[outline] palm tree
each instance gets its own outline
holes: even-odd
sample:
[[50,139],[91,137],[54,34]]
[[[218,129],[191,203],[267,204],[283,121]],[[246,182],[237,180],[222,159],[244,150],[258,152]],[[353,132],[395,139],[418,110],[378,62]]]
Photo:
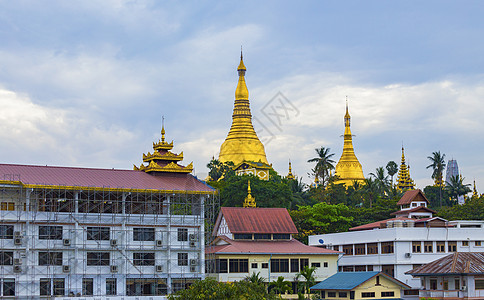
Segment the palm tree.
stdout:
[[260,276],[260,272],[257,273],[253,272],[249,277],[249,275],[245,277],[245,280],[259,285],[260,284],[265,284],[265,278]]
[[334,156],[334,153],[330,153],[330,148],[326,148],[322,146],[320,149],[316,148],[315,150],[318,156],[307,161],[310,162],[316,162],[316,165],[313,171],[320,179],[323,186],[325,185],[325,183],[330,176],[331,170],[333,170],[335,161],[331,158]]
[[398,171],[398,167],[397,163],[393,161],[389,161],[386,166],[387,173],[391,176],[391,183],[392,187],[394,183],[393,179],[393,177]]
[[434,151],[431,156],[426,157],[431,161],[431,164],[426,167],[427,169],[432,168],[433,170],[431,177],[435,181],[435,185],[440,187],[439,188],[439,195],[440,207],[442,207],[442,197],[443,175],[443,171],[446,165],[445,162],[445,154],[441,154],[440,151]]
[[385,169],[382,167],[377,167],[375,173],[370,173],[369,175],[374,177],[376,185],[377,185],[378,193],[383,197],[386,193],[388,189],[390,184],[388,179],[388,175],[385,175]]
[[282,297],[281,295],[287,293],[285,292],[292,293],[292,289],[291,284],[288,280],[287,282],[283,276],[279,276],[276,281],[271,282],[270,284],[273,288],[279,295],[279,298],[282,299]]
[[465,195],[466,194],[472,191],[470,188],[471,184],[464,184],[463,181],[465,178],[461,177],[463,176],[455,175],[457,176],[451,176],[450,181],[446,182],[446,186],[445,188],[451,196],[453,200],[457,200],[459,196]]
[[365,179],[364,183],[365,182],[364,189],[365,193],[368,195],[370,206],[371,209],[373,201],[375,198],[375,197],[378,193],[378,185],[375,180],[374,180],[370,177]]
[[305,294],[309,294],[310,290],[310,286],[311,287],[315,285],[315,279],[314,275],[316,268],[317,267],[313,267],[305,266],[304,268],[300,270],[300,272],[296,274],[296,281],[299,281],[299,278],[302,277],[304,278],[304,282],[302,282],[303,289]]

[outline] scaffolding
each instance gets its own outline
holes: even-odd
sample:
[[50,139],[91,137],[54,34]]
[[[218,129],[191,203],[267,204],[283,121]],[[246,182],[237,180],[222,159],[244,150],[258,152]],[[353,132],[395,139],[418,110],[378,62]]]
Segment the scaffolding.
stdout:
[[205,245],[211,241],[211,233],[219,207],[219,199],[216,191],[208,192],[168,191],[90,187],[37,186],[33,187],[21,184],[20,179],[5,175],[0,184],[0,298],[31,299],[58,297],[66,297],[70,299],[91,297],[115,299],[161,299],[166,295],[185,288],[192,283],[205,277]]

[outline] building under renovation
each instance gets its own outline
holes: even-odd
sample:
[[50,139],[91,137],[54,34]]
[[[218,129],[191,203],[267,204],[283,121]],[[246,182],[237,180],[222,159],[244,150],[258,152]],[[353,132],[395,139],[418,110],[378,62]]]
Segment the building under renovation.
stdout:
[[162,129],[162,139],[153,145],[154,153],[143,154],[143,164],[132,170],[102,169],[0,164],[0,298],[33,299],[45,297],[91,297],[117,299],[161,299],[164,295],[174,292],[204,277],[204,245],[205,219],[214,219],[217,198],[213,189],[191,175],[192,165],[182,166],[177,163],[183,159],[183,154],[172,154],[173,142],[166,143]]

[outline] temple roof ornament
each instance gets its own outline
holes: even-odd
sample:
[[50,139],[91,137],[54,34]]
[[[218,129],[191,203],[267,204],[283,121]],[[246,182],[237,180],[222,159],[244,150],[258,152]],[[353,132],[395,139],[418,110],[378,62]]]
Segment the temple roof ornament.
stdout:
[[473,190],[472,199],[476,199],[480,197],[479,196],[476,186],[475,179],[473,182]]
[[249,99],[249,93],[246,85],[245,78],[246,67],[243,62],[242,51],[241,53],[240,63],[237,69],[239,78],[235,94],[235,99],[232,120],[232,125],[226,138],[220,149],[219,160],[221,163],[231,161],[236,165],[245,161],[260,162],[269,165],[266,156],[264,146],[258,137],[253,127]]
[[401,165],[398,173],[396,185],[397,190],[401,191],[404,190],[410,189],[414,189],[415,185],[414,181],[411,179],[409,169],[410,167],[406,165],[405,161],[404,148],[402,145],[402,154]]
[[289,171],[287,176],[285,177],[288,179],[294,180],[295,178],[295,177],[292,173],[292,169],[291,162],[289,159]]
[[162,126],[161,134],[162,136],[158,143],[153,143],[153,153],[148,152],[147,154],[142,153],[143,162],[147,163],[147,165],[142,164],[138,167],[134,164],[134,170],[143,171],[155,175],[160,172],[165,173],[191,173],[193,170],[193,162],[186,166],[179,165],[177,162],[183,160],[183,152],[176,154],[170,151],[173,147],[173,140],[170,144],[165,141],[165,136],[164,123]]
[[243,206],[245,208],[255,208],[256,206],[255,198],[251,195],[250,179],[248,182],[248,194],[244,201]]
[[352,136],[350,126],[350,120],[351,118],[348,109],[348,104],[346,99],[346,113],[344,117],[345,130],[344,133],[344,142],[343,151],[339,161],[336,166],[335,175],[340,177],[335,183],[343,183],[347,186],[352,185],[354,181],[364,182],[364,177],[362,167],[357,158],[354,152],[352,141]]

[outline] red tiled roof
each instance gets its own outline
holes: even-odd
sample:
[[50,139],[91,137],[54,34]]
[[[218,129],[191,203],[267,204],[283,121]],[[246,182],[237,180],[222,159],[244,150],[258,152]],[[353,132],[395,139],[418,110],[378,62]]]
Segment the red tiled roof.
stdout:
[[298,232],[286,208],[252,208],[230,207],[222,207],[219,214],[214,228],[213,235],[217,235],[217,230],[223,217],[225,220],[231,233],[277,233],[296,234]]
[[443,274],[484,274],[484,252],[456,252],[452,254],[436,260],[406,272],[406,274],[416,275]]
[[416,197],[420,195],[422,199],[416,199],[419,200],[425,200],[428,204],[429,202],[428,200],[420,189],[415,189],[417,190],[407,190],[400,200],[397,203],[397,205],[403,205],[410,204]]
[[385,224],[389,221],[400,220],[417,220],[415,219],[404,217],[395,217],[397,218],[393,218],[375,222],[362,225],[355,227],[349,229],[349,231],[353,231],[368,230],[376,228],[381,228],[381,226]]
[[427,207],[421,206],[419,206],[414,208],[406,210],[402,210],[395,212],[391,213],[391,215],[394,215],[402,213],[408,213],[412,212],[421,211],[419,210],[430,212],[434,214],[438,213],[437,212]]
[[213,192],[214,189],[189,174],[161,174],[157,176],[150,175],[142,171],[111,169],[100,169],[88,168],[66,167],[24,165],[0,164],[0,181],[18,181],[25,185],[36,186],[51,186],[74,187],[115,189],[131,189],[152,190],[175,191],[208,192]]
[[308,246],[294,239],[286,241],[239,241],[230,239],[224,236],[220,236],[214,242],[214,243],[221,239],[229,244],[223,245],[214,245],[206,247],[206,254],[279,254],[338,254],[343,253],[338,251],[323,248]]

